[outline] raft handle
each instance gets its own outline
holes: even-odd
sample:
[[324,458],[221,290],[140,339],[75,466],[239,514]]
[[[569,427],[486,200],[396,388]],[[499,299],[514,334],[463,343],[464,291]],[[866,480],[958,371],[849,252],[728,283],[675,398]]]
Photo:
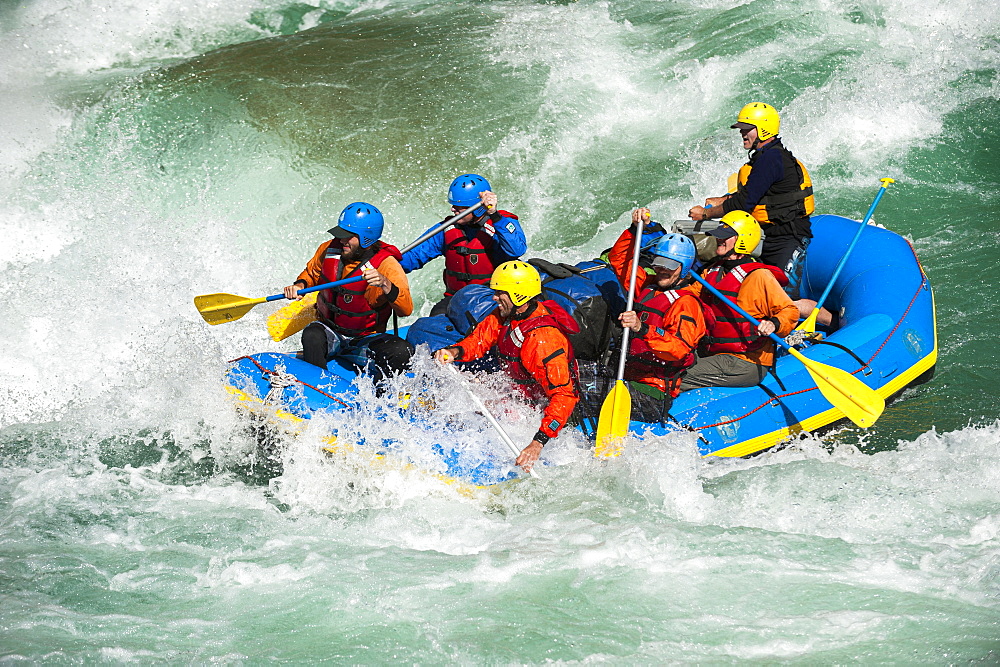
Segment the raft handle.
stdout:
[[865,362],[855,353],[849,348],[841,344],[827,340],[814,340],[813,343],[818,344],[824,344],[833,346],[851,355],[861,366],[861,372],[865,377],[872,375],[873,371],[869,364]]

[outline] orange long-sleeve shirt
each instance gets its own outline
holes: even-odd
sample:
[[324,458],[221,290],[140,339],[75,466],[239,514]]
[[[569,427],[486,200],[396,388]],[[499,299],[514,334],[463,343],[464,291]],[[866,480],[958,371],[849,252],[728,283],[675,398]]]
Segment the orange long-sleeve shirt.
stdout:
[[[634,238],[633,226],[624,230],[609,252],[608,259],[610,265],[615,273],[627,296],[628,291],[631,280],[631,264],[634,253],[633,237]],[[647,284],[656,281],[655,277],[647,272],[641,266],[637,270],[635,295],[637,296]]]
[[[520,361],[548,399],[539,430],[549,437],[555,437],[569,419],[579,399],[569,361],[570,343],[565,334],[555,327],[543,326],[528,332],[520,349]],[[498,343],[503,324],[495,310],[477,325],[467,337],[455,344],[461,351],[458,358],[465,361],[481,358]],[[523,316],[524,321],[550,314],[543,304],[537,304]]]
[[[640,331],[642,340],[646,342],[657,357],[668,362],[680,361],[695,349],[707,331],[702,304],[697,297],[683,296],[672,304],[665,314],[660,327],[646,327],[646,331]],[[631,262],[634,250],[633,239],[633,229],[625,229],[609,253],[609,263],[627,293],[630,281]],[[663,391],[667,392],[667,384],[663,375],[652,375],[640,372],[635,366],[626,362],[626,379],[644,383]],[[636,282],[636,299],[655,285],[656,277],[639,267]],[[671,391],[674,396],[679,392],[675,390]]]
[[[737,295],[736,303],[748,313],[759,320],[770,317],[776,317],[780,323],[775,333],[780,337],[787,336],[798,323],[799,312],[797,307],[785,292],[772,273],[766,269],[759,269],[751,272],[743,282]],[[726,353],[758,365],[771,366],[774,361],[774,343],[770,340],[765,346],[757,350],[744,353]],[[715,298],[705,294],[705,288],[699,282],[685,288],[702,298]]]
[[[391,306],[394,312],[399,316],[409,316],[414,310],[407,277],[398,261],[392,257],[387,257],[378,268],[379,272],[398,288],[399,294]],[[322,243],[296,280],[306,282],[305,287],[313,287],[320,284],[323,261],[327,250],[333,240]],[[385,304],[386,295],[379,286],[368,286],[365,292],[365,298],[372,307],[379,307]],[[357,267],[360,262],[356,261],[342,265],[341,276],[329,277],[333,280],[338,280],[347,275]]]

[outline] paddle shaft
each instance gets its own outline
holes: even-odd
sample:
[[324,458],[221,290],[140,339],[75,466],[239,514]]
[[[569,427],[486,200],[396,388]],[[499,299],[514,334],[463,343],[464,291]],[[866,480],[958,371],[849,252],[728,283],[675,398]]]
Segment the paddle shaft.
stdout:
[[[486,418],[508,448],[515,459],[520,455],[520,451],[500,424],[486,407],[481,400],[466,383],[462,377],[460,372],[453,364],[447,364],[448,367],[458,380],[466,391],[469,397],[480,411]],[[536,478],[538,477],[532,468],[527,471],[531,477]]]
[[894,180],[890,178],[881,179],[882,184],[845,253],[840,261],[820,298],[817,302],[815,309],[817,310],[822,307],[826,300],[840,274],[846,265],[847,260],[858,241],[862,233],[868,224],[880,200],[888,187]]
[[[623,380],[628,347],[630,327],[624,326],[616,381],[602,404],[595,441],[595,456],[602,458],[618,456],[621,452],[621,440],[626,436],[631,418],[631,396]],[[631,266],[630,282],[627,298],[626,312],[632,311],[637,278],[638,266],[641,249],[643,224],[641,219],[635,223],[634,248]]]
[[[448,227],[452,225],[456,221],[483,205],[484,204],[480,203],[465,209],[454,216],[444,221],[419,237],[404,248],[400,252],[404,254]],[[364,280],[363,276],[356,276],[354,277],[340,280],[319,285],[309,288],[302,289],[298,291],[298,295],[302,295]],[[270,296],[264,300],[267,302],[285,298],[284,293]]]
[[[642,239],[642,228],[645,226],[640,222],[636,223],[636,230],[634,237],[635,248],[633,254],[630,270],[630,283],[627,298],[626,312],[631,311],[633,306],[635,290],[637,279],[637,273],[641,249]],[[623,328],[623,337],[616,379],[616,383],[622,381],[626,362],[626,354],[628,347],[629,336],[631,329],[627,326]]]

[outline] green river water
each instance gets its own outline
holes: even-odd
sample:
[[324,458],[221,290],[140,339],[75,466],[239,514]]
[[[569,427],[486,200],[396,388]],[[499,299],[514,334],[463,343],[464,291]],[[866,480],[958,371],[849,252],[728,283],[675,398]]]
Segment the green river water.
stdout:
[[[986,3],[754,0],[527,2],[279,1],[0,0],[0,569],[0,659],[34,661],[438,663],[996,663],[1000,658],[1000,366],[992,347],[1000,319],[989,273],[1000,249],[996,228],[1000,174],[1000,7]],[[874,218],[911,239],[936,292],[940,358],[933,382],[908,392],[867,433],[846,429],[746,460],[702,460],[685,435],[635,442],[623,458],[603,463],[564,447],[571,464],[472,500],[432,482],[321,461],[318,430],[290,443],[296,462],[268,485],[245,473],[251,444],[220,387],[227,360],[250,352],[294,349],[267,337],[264,305],[234,324],[208,328],[190,302],[197,293],[268,295],[292,281],[344,204],[366,199],[383,209],[389,241],[403,245],[445,214],[445,187],[460,172],[481,172],[525,225],[531,253],[557,261],[590,259],[614,241],[635,205],[671,221],[722,187],[744,158],[730,125],[744,102],[767,101],[782,111],[782,138],[814,175],[818,211],[861,218],[885,175],[896,179]],[[415,302],[425,315],[438,296],[441,276],[436,264],[411,276]]]

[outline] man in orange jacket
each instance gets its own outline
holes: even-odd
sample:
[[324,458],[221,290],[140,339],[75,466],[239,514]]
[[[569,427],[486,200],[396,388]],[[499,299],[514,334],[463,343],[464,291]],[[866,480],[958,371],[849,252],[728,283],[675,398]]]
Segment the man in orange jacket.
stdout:
[[680,386],[681,391],[710,386],[746,387],[758,385],[774,362],[775,347],[768,335],[775,332],[780,338],[788,335],[798,322],[799,310],[782,288],[788,281],[782,269],[755,261],[750,255],[761,240],[761,227],[750,214],[740,210],[725,214],[718,228],[709,233],[717,238],[717,258],[700,272],[706,280],[761,323],[756,327],[697,283],[688,288],[706,304],[707,333],[705,354],[687,372]]
[[576,364],[567,335],[580,330],[571,316],[555,303],[538,301],[542,290],[539,272],[529,264],[516,260],[503,263],[492,274],[490,286],[495,292],[496,309],[476,326],[468,336],[454,345],[437,351],[433,357],[441,363],[479,359],[493,348],[509,374],[529,399],[539,402],[547,399],[540,426],[533,438],[516,459],[516,464],[529,471],[546,443],[557,435],[570,418],[579,399],[576,383]]
[[[663,422],[669,419],[667,414],[673,398],[677,396],[685,369],[695,363],[695,350],[707,331],[701,302],[688,289],[679,289],[687,280],[696,255],[694,243],[685,235],[669,233],[656,238],[642,251],[641,259],[654,273],[650,274],[642,265],[638,270],[633,310],[623,313],[618,319],[635,333],[630,337],[625,376],[632,400],[633,419],[648,422]],[[641,208],[632,212],[633,225],[623,232],[609,253],[608,260],[625,290],[629,289],[631,278],[631,260],[634,255],[635,231],[641,227],[649,230],[657,224],[650,221],[649,209]]]
[[345,208],[340,215],[337,226],[328,231],[334,238],[322,244],[293,284],[283,288],[286,298],[299,300],[298,291],[315,285],[363,275],[364,280],[321,291],[316,302],[317,321],[308,325],[302,332],[303,360],[326,370],[329,359],[339,358],[362,370],[372,363],[376,381],[406,368],[415,349],[400,337],[385,332],[391,315],[408,316],[413,309],[407,278],[399,262],[401,255],[396,247],[379,240],[384,228],[384,219],[380,211],[371,204],[356,202]]

